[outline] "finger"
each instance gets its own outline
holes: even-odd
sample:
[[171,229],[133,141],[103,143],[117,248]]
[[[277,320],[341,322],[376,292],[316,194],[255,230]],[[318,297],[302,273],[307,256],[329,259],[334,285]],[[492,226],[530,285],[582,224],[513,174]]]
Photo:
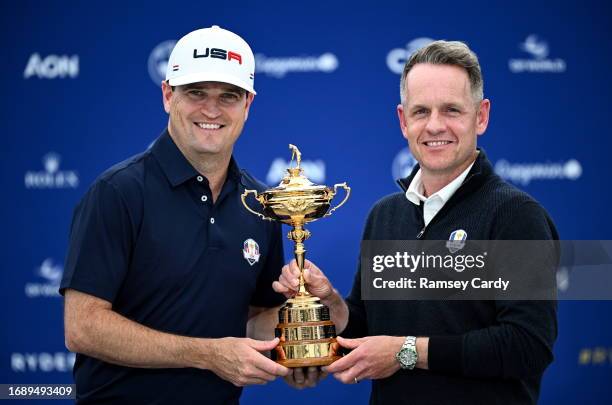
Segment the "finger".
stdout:
[[304,374],[303,369],[302,367],[298,367],[293,369],[293,377],[296,384],[302,385],[304,382],[305,378]]
[[319,380],[319,371],[318,367],[308,367],[306,376],[305,385],[309,387],[315,387],[317,383]]
[[314,275],[312,273],[310,269],[304,269],[304,279],[306,283],[311,284],[316,284],[316,281],[318,281],[318,278]]
[[270,381],[265,379],[253,377],[249,377],[244,379],[244,381],[237,383],[233,384],[240,387],[244,386],[253,385],[264,385],[268,383]]
[[323,274],[321,270],[312,262],[309,260],[305,259],[304,268],[308,270],[313,274],[318,276]]
[[246,342],[247,340],[247,345],[256,350],[260,352],[262,352],[269,351],[273,349],[277,346],[279,342],[279,338],[275,338],[271,340],[267,341],[263,341],[251,339],[246,338]]
[[292,266],[292,262],[288,263],[289,264],[284,265],[281,271],[281,277],[283,276],[288,280],[292,280],[298,277],[299,277],[299,270],[295,271],[293,270]]
[[272,283],[272,287],[275,292],[283,294],[287,297],[294,295],[294,290],[292,290],[288,288],[280,282],[279,281],[275,281]]
[[336,373],[341,372],[353,366],[357,361],[357,357],[354,352],[349,353],[349,354],[334,362],[330,365],[322,368],[323,371],[327,373]]
[[354,384],[360,381],[358,374],[358,372],[354,367],[341,372],[333,374],[335,378],[345,384]]
[[291,370],[279,364],[265,356],[261,354],[257,353],[257,356],[253,360],[253,364],[256,368],[269,375],[275,377],[280,376],[284,377],[290,374]]
[[284,293],[288,291],[288,288],[278,281],[274,281],[272,284],[272,287],[275,292],[280,293]]
[[299,390],[300,390],[304,387],[303,386],[296,383],[293,377],[293,373],[290,373],[288,376],[284,377],[285,382],[290,386]]
[[299,278],[295,277],[291,274],[284,272],[280,276],[278,281],[286,287],[292,290],[297,290],[299,285]]
[[344,338],[340,336],[336,337],[338,343],[343,347],[349,349],[354,349],[361,345],[361,344],[365,342],[365,338],[350,339]]

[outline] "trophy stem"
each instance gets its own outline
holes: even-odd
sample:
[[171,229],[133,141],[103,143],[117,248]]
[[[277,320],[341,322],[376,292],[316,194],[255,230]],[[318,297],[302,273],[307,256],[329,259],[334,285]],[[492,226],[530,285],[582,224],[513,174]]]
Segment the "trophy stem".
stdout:
[[298,296],[311,296],[308,292],[305,287],[305,282],[303,273],[304,271],[304,263],[306,250],[303,242],[310,237],[310,231],[303,229],[303,223],[295,223],[293,229],[288,233],[288,238],[294,241],[295,245],[294,254],[298,267],[300,271],[299,282]]

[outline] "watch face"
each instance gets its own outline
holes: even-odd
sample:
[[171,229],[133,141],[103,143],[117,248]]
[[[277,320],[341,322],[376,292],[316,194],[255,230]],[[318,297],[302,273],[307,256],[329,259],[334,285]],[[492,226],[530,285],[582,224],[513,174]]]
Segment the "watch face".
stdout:
[[406,349],[402,349],[399,355],[400,361],[404,367],[408,367],[413,366],[416,362],[416,355],[415,351],[410,349],[411,348],[404,348]]

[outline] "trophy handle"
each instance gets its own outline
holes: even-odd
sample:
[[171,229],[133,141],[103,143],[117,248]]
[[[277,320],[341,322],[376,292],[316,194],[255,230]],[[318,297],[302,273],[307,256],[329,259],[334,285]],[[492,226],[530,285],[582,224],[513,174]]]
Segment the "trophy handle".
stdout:
[[331,215],[334,211],[341,207],[348,199],[350,195],[351,191],[351,187],[347,186],[346,182],[342,182],[344,183],[339,183],[334,185],[334,196],[335,194],[336,196],[338,187],[342,187],[345,191],[346,193],[345,197],[342,201],[323,216],[323,217],[327,217]]
[[264,220],[268,220],[272,221],[273,219],[266,216],[258,212],[257,212],[250,208],[246,202],[246,198],[249,194],[253,194],[257,199],[257,190],[245,190],[243,194],[241,194],[241,199],[244,206],[248,211],[260,217]]

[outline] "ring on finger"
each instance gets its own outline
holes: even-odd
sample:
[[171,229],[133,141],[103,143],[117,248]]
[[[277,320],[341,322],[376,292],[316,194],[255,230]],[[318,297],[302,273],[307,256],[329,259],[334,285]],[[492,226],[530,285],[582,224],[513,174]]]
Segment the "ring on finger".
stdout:
[[356,385],[357,383],[358,385],[359,381],[357,378],[358,377],[354,377],[354,381]]

